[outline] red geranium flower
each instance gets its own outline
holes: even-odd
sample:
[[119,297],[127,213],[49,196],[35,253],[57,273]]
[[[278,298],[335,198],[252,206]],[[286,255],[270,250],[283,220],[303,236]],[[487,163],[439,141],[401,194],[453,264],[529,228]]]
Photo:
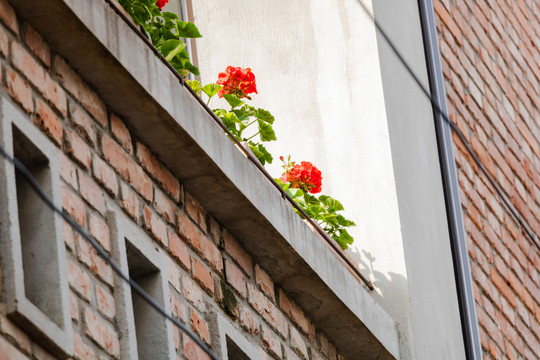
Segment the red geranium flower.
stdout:
[[279,179],[283,182],[290,182],[292,188],[300,188],[302,191],[314,194],[321,192],[322,188],[322,173],[310,162],[303,161],[299,164],[294,164],[294,162],[289,163],[291,165]]
[[246,98],[251,99],[247,94],[253,93],[257,93],[255,77],[250,68],[244,68],[228,66],[225,72],[223,72],[218,75],[218,79],[216,83],[223,86],[221,90],[217,93],[220,98],[225,94],[232,94],[240,98]]
[[163,7],[167,4],[169,0],[157,0],[155,5],[159,8],[160,12],[161,11]]

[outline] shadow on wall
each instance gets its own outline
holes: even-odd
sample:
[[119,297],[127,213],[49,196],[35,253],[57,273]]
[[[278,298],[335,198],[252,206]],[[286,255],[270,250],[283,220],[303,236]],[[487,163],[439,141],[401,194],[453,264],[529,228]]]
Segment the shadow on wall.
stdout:
[[403,275],[393,272],[384,273],[375,270],[374,265],[376,258],[369,252],[365,250],[361,250],[361,254],[357,249],[350,249],[347,253],[358,265],[361,272],[367,276],[372,282],[376,290],[370,293],[377,300],[382,300],[382,298],[386,298],[386,302],[378,302],[381,304],[388,303],[388,299],[396,298],[400,298],[400,290],[407,286],[407,280]]

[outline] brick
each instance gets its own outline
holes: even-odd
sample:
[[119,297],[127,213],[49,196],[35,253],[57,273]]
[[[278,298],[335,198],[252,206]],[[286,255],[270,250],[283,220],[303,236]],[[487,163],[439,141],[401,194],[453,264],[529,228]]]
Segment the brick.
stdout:
[[259,322],[256,315],[249,307],[241,305],[239,308],[239,314],[238,318],[240,326],[249,333],[253,335],[259,335]]
[[91,214],[89,220],[89,229],[90,233],[100,244],[104,249],[110,252],[111,248],[109,228],[106,222],[99,217],[95,215]]
[[64,219],[63,221],[63,230],[64,242],[68,251],[74,251],[75,249],[75,243],[74,232],[71,226]]
[[62,202],[63,209],[80,225],[84,227],[86,220],[86,209],[84,204],[82,200],[72,193],[62,184],[61,186]]
[[220,225],[214,218],[210,217],[209,222],[209,233],[210,237],[213,241],[215,244],[219,244],[221,239],[221,227]]
[[94,154],[92,161],[92,172],[93,176],[97,183],[103,186],[106,191],[114,197],[118,196],[119,189],[118,180],[115,171],[105,162],[101,158]]
[[295,352],[299,355],[304,359],[308,359],[308,355],[307,348],[305,342],[299,332],[293,327],[291,327],[290,330],[290,340],[291,346]]
[[74,291],[84,299],[90,302],[91,301],[92,287],[91,281],[89,275],[78,266],[71,261],[68,260],[67,266],[67,270],[68,280],[69,284]]
[[19,70],[58,111],[64,116],[67,114],[67,99],[64,91],[50,76],[40,64],[36,61],[34,57],[17,42],[12,42],[11,53],[12,63],[15,68]]
[[[28,360],[28,358],[24,355],[15,347],[8,342],[4,337],[0,337],[0,360]],[[0,11],[2,10],[0,7]]]
[[281,336],[285,338],[288,332],[288,326],[285,317],[273,303],[261,292],[252,284],[248,283],[247,285],[248,289],[248,299],[249,303],[271,326],[278,331]]
[[78,191],[78,184],[76,168],[71,161],[65,155],[61,150],[57,150],[57,156],[59,167],[60,177],[70,185],[74,190]]
[[7,0],[0,0],[0,20],[10,29],[15,33],[19,35],[19,28],[16,14],[13,8]]
[[185,214],[180,213],[177,220],[178,231],[181,237],[186,240],[188,244],[207,261],[212,268],[220,273],[223,271],[223,265],[221,253],[217,247],[212,241],[205,237],[203,233],[197,228]]
[[80,193],[83,199],[87,201],[90,205],[103,215],[105,216],[106,208],[103,191],[100,188],[91,178],[78,168],[78,174]]
[[74,332],[74,354],[76,359],[81,360],[97,360],[94,350],[91,347],[84,343],[84,342],[80,335],[76,332]]
[[185,204],[186,210],[189,215],[194,221],[202,230],[202,231],[206,233],[207,226],[206,221],[206,213],[199,203],[189,194],[186,193]]
[[192,257],[192,264],[193,276],[196,281],[212,296],[214,292],[214,285],[212,275],[209,269],[203,264],[198,260],[194,257]]
[[9,38],[7,33],[4,29],[4,28],[0,26],[0,53],[3,57],[7,58],[9,55]]
[[210,360],[210,357],[190,338],[184,333],[182,334],[183,348],[183,353],[186,359],[191,360]]
[[207,344],[210,345],[211,343],[210,335],[206,321],[198,314],[196,310],[191,309],[191,327],[195,334],[200,338]]
[[173,225],[174,225],[176,220],[175,211],[175,206],[172,201],[170,201],[164,193],[158,189],[155,189],[153,206],[156,211],[162,216],[164,220]]
[[72,130],[66,128],[65,135],[65,149],[66,153],[72,157],[75,161],[85,169],[89,169],[92,159],[90,147]]
[[32,96],[32,91],[29,85],[14,71],[6,67],[6,77],[5,88],[8,93],[16,102],[20,104],[27,113],[33,113],[34,107]]
[[97,134],[96,130],[94,126],[94,122],[88,114],[78,105],[71,101],[69,106],[70,116],[70,120],[73,125],[79,134],[94,147],[97,143]]
[[138,198],[135,192],[127,185],[123,183],[120,183],[120,199],[119,203],[122,208],[135,222],[138,222],[140,203]]
[[191,270],[191,262],[189,254],[187,245],[183,242],[177,234],[169,230],[168,229],[169,248],[173,256],[180,261],[179,264],[185,269],[189,271]]
[[109,354],[113,356],[118,357],[120,353],[120,348],[118,335],[112,326],[98,316],[87,307],[84,312],[85,324],[85,333],[90,337],[102,348]]
[[0,331],[4,334],[10,338],[14,340],[18,347],[22,349],[27,353],[31,353],[32,342],[28,336],[24,331],[24,330],[18,327],[5,317],[1,316],[0,319]]
[[256,282],[260,289],[273,300],[274,300],[274,283],[267,273],[257,264],[256,264],[255,268],[255,272]]
[[274,333],[267,327],[263,325],[261,334],[263,347],[273,356],[277,358],[277,359],[281,359],[282,357],[281,343],[278,336]]
[[174,200],[178,202],[180,197],[180,185],[178,179],[162,164],[157,160],[147,147],[137,142],[137,159],[148,172],[156,181],[160,185],[162,186],[165,192],[171,196]]
[[176,318],[180,320],[185,323],[186,321],[187,323],[187,313],[186,306],[181,302],[180,297],[171,292],[170,294],[171,314]]
[[235,260],[249,277],[251,277],[253,272],[252,268],[253,268],[251,257],[247,253],[235,239],[226,231],[224,231],[223,235],[225,247],[225,251]]
[[109,285],[114,286],[114,281],[113,277],[112,268],[98,255],[96,251],[86,240],[78,238],[77,241],[78,250],[77,253],[79,261],[87,265],[90,270]]
[[111,113],[111,130],[114,137],[124,148],[129,154],[133,154],[133,148],[131,136],[127,128],[122,120],[117,116]]
[[26,28],[25,41],[28,46],[32,51],[47,67],[51,67],[51,53],[50,48],[40,35],[28,24],[26,24]]
[[279,300],[280,306],[284,313],[291,317],[294,323],[299,326],[302,331],[306,334],[309,334],[310,324],[310,320],[305,316],[303,312],[298,305],[289,299],[281,289],[279,291]]
[[106,317],[110,319],[114,318],[116,314],[116,306],[114,297],[110,293],[106,288],[98,284],[95,289],[96,293],[96,299],[99,311]]
[[74,70],[60,57],[56,56],[53,61],[53,67],[58,78],[67,91],[71,93],[89,112],[93,116],[96,121],[106,128],[108,123],[106,107],[95,92],[88,87]]
[[53,140],[56,145],[61,145],[62,142],[63,132],[62,124],[56,115],[49,106],[42,101],[38,99],[37,108],[37,113],[34,119],[35,124],[39,127]]
[[33,355],[36,360],[55,360],[57,359],[50,354],[44,349],[36,343],[34,343],[33,346]]
[[184,291],[184,295],[187,300],[196,307],[199,311],[203,312],[205,309],[204,294],[202,289],[187,275],[182,275],[182,282]]
[[153,200],[152,184],[149,178],[138,164],[127,154],[123,148],[107,135],[103,135],[102,140],[103,153],[105,158],[118,172],[122,178],[132,185],[137,192],[143,196],[146,200],[151,201]]
[[242,298],[246,298],[247,294],[246,282],[245,277],[243,273],[240,268],[226,258],[225,263],[225,269],[226,279],[229,284],[237,291]]
[[166,247],[168,247],[168,231],[166,225],[149,207],[145,205],[144,208],[144,227],[149,230],[153,238],[154,238]]
[[70,315],[72,319],[73,320],[77,322],[79,321],[79,313],[78,308],[77,297],[74,293],[70,292],[70,297],[69,295],[70,301]]
[[163,255],[166,260],[167,270],[167,274],[168,282],[179,292],[183,291],[182,290],[180,282],[181,275],[179,267],[175,261],[170,257],[163,254]]

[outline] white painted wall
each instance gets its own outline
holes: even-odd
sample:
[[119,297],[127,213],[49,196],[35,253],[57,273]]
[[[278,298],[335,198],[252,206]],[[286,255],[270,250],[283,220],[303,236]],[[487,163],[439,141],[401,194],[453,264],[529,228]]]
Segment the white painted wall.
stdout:
[[[231,0],[225,1],[193,1],[194,20],[204,37],[197,41],[198,61],[203,84],[217,81],[217,74],[229,66],[251,67],[257,78],[258,95],[253,96],[255,105],[271,111],[276,117],[275,127],[278,141],[267,145],[276,160],[267,169],[278,178],[281,174],[279,155],[291,155],[297,161],[310,160],[323,172],[323,192],[340,200],[346,208],[346,216],[358,224],[350,231],[356,240],[349,253],[378,288],[373,295],[394,318],[403,337],[401,356],[407,359],[462,359],[463,349],[440,176],[430,106],[414,88],[397,61],[377,39],[374,27],[357,0],[296,0],[252,1]],[[376,6],[377,16],[399,39],[417,70],[427,79],[416,0],[382,0]],[[446,325],[433,324],[431,319],[436,319]],[[364,1],[372,9],[370,0]]]

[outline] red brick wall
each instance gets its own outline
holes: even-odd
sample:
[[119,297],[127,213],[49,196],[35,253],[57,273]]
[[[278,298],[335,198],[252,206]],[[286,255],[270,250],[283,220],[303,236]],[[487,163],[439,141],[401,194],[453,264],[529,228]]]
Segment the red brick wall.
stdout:
[[[540,51],[540,11],[536,0],[494,1],[434,0],[450,117],[463,132],[483,163],[534,232],[540,235]],[[454,141],[461,195],[482,345],[486,359],[540,359],[540,251],[518,226],[456,137]]]
[[[123,120],[109,111],[105,99],[101,99],[66,62],[55,54],[32,27],[17,20],[14,11],[5,0],[0,0],[0,42],[1,92],[6,96],[11,97],[58,148],[63,208],[110,253],[112,240],[105,217],[106,203],[113,202],[123,209],[124,215],[145,229],[166,254],[173,315],[191,327],[206,343],[213,346],[207,314],[221,307],[243,329],[246,337],[269,357],[293,359],[320,359],[335,360],[343,358],[322,332],[318,331],[302,311],[251,258],[229,233],[186,192],[177,178],[153,156],[152,151],[131,134]],[[81,237],[65,223],[64,238],[67,251],[67,266],[70,291],[70,307],[74,331],[75,359],[117,359],[120,354],[119,334],[116,322],[115,284],[112,270]],[[5,317],[5,309],[0,305],[0,359],[47,359],[52,358],[23,331]],[[174,333],[175,345],[180,358],[203,359],[199,347],[175,328]],[[236,299],[223,300],[225,290]]]

